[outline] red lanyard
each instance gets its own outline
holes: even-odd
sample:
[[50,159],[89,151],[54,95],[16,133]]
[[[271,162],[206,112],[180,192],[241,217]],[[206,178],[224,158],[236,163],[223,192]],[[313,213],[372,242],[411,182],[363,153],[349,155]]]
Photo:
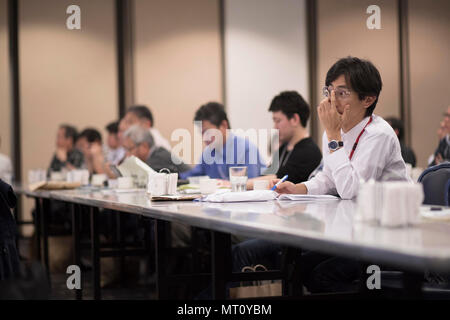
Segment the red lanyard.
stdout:
[[372,121],[372,117],[371,115],[369,120],[360,133],[357,138],[352,148],[352,150],[350,154],[349,159],[351,160],[356,149],[360,138],[363,133],[364,133],[365,129]]

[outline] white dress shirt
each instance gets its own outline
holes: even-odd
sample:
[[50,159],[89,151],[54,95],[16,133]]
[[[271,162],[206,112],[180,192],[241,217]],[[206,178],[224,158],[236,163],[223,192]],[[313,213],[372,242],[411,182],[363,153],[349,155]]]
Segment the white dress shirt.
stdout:
[[125,158],[126,154],[126,150],[122,147],[121,146],[115,149],[111,149],[106,145],[104,145],[104,154],[106,155],[106,159],[108,163],[115,165],[117,165]]
[[158,147],[162,147],[169,151],[171,151],[171,146],[168,140],[164,138],[161,134],[158,129],[154,128],[150,128],[150,131],[154,139],[155,146]]
[[408,181],[412,181],[407,174],[406,166],[401,154],[400,144],[396,135],[392,128],[385,120],[378,116],[372,114],[372,122],[366,127],[364,132],[361,136],[351,161],[349,158],[353,146],[358,136],[369,121],[369,117],[367,117],[346,133],[341,130],[341,135],[344,146],[331,154],[328,147],[328,139],[325,132],[323,136],[323,147],[322,147],[324,166],[323,171],[318,173],[315,177],[305,183],[309,194],[317,195],[326,194],[337,194],[343,199],[351,199],[357,196],[359,188],[360,181],[367,181],[371,179],[378,181],[399,180]]

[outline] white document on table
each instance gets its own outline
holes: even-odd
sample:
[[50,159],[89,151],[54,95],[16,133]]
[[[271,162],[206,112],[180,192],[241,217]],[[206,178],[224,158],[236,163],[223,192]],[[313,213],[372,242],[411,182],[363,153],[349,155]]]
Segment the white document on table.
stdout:
[[273,191],[269,190],[256,190],[241,192],[231,192],[228,190],[221,190],[217,192],[209,195],[202,198],[201,201],[208,202],[243,202],[264,201],[275,200],[277,197],[277,193]]
[[281,194],[277,199],[283,201],[281,200],[301,201],[329,201],[340,200],[340,198],[336,196],[330,195],[314,195],[294,194]]

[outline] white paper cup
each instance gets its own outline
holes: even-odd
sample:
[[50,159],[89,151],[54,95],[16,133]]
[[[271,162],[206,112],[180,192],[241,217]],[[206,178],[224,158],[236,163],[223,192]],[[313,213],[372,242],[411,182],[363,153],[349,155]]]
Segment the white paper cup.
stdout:
[[172,173],[167,175],[167,194],[171,195],[176,194],[177,190],[178,174],[179,173]]
[[166,195],[167,193],[167,174],[160,173],[156,173],[149,177],[149,180],[147,188],[147,193],[151,194],[153,196],[157,196]]
[[253,189],[256,190],[265,190],[269,189],[269,181],[267,180],[255,180],[254,183]]
[[108,187],[112,189],[117,189],[119,185],[118,179],[108,179]]
[[64,174],[62,172],[52,171],[50,174],[50,180],[53,181],[62,181],[66,180],[64,178]]

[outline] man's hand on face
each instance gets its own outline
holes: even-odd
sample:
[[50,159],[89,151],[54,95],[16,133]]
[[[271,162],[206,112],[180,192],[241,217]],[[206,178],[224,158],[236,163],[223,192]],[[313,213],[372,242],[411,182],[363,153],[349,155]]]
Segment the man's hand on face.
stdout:
[[66,162],[67,160],[67,150],[63,148],[58,148],[56,151],[56,155],[57,159],[61,161],[62,162]]
[[103,151],[101,145],[94,143],[89,147],[89,152],[92,157],[97,157],[101,155]]
[[341,136],[340,129],[342,128],[342,124],[348,119],[349,106],[346,106],[342,115],[338,113],[336,105],[336,99],[335,92],[333,89],[331,92],[331,99],[326,98],[323,100],[321,102],[317,108],[320,121],[326,132],[329,141],[334,140],[341,141]]

